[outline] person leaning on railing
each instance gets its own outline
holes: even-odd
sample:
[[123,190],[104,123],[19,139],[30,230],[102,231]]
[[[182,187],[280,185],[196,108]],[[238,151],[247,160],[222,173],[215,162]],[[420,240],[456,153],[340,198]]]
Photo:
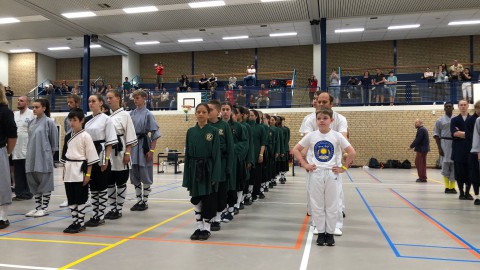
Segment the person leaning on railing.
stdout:
[[311,103],[312,103],[315,93],[317,90],[318,84],[318,80],[317,80],[315,75],[312,75],[308,80],[308,91],[310,102]]
[[472,82],[472,76],[469,68],[465,68],[460,74],[460,77],[463,82],[462,85],[462,91],[463,99],[467,100],[469,104],[470,103],[472,102],[472,85],[471,80]]
[[179,84],[180,90],[184,92],[185,91],[186,91],[188,86],[189,86],[190,83],[187,77],[187,75],[183,74],[181,77],[180,81],[179,79]]
[[435,90],[434,95],[434,101],[438,101],[438,97],[442,97],[442,100],[445,100],[445,84],[448,80],[447,74],[442,65],[439,65],[434,75],[435,82],[434,85]]

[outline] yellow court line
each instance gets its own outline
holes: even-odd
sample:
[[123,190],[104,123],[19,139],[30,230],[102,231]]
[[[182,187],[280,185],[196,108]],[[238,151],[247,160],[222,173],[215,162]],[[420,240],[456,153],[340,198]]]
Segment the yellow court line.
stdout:
[[112,244],[105,243],[85,242],[70,241],[58,240],[48,240],[42,239],[22,238],[18,238],[4,237],[0,237],[0,240],[22,241],[29,242],[37,242],[52,243],[71,244],[83,245],[98,246],[109,246]]
[[64,270],[81,263],[94,257],[102,253],[129,241],[145,233],[163,225],[180,217],[192,211],[195,208],[191,208],[187,210],[170,218],[159,223],[146,229],[128,237],[108,246],[102,249],[88,255],[80,259],[59,268],[60,270]]

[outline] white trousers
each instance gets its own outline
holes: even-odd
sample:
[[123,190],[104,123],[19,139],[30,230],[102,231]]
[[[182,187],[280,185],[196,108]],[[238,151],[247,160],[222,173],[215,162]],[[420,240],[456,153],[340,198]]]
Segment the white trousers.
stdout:
[[337,182],[338,176],[333,173],[330,169],[317,169],[316,171],[309,173],[308,187],[310,207],[310,213],[319,233],[325,233],[334,234],[336,224],[338,217],[339,204],[338,201],[338,186]]

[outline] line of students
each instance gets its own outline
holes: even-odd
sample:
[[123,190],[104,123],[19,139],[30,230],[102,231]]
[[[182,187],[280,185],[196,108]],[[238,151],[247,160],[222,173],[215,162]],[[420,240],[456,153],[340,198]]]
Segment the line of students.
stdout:
[[196,229],[190,237],[191,240],[207,240],[213,231],[221,230],[221,222],[228,223],[247,205],[251,205],[254,201],[265,198],[265,192],[277,185],[276,178],[280,174],[280,181],[283,185],[286,181],[285,174],[288,170],[289,142],[289,129],[283,125],[284,118],[277,116],[261,115],[255,110],[248,110],[243,107],[233,107],[228,101],[221,104],[217,101],[198,104],[194,112],[198,123],[187,131],[184,176],[182,185],[188,189],[195,211]]

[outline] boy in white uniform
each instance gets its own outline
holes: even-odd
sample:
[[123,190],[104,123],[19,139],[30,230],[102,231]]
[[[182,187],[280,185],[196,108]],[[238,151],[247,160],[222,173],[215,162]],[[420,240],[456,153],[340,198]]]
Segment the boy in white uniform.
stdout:
[[[338,211],[338,198],[337,188],[338,174],[346,171],[347,167],[343,166],[341,162],[342,156],[342,148],[348,155],[345,161],[346,165],[352,163],[356,153],[354,149],[342,134],[331,129],[330,124],[334,121],[333,117],[333,111],[329,109],[322,109],[316,112],[316,120],[319,130],[309,133],[304,137],[300,141],[294,148],[293,153],[302,166],[309,172],[309,180],[308,187],[311,212],[312,217],[319,232],[317,240],[317,245],[324,246],[322,245],[335,246],[334,234]],[[306,160],[301,153],[306,147],[313,155],[307,155]]]

